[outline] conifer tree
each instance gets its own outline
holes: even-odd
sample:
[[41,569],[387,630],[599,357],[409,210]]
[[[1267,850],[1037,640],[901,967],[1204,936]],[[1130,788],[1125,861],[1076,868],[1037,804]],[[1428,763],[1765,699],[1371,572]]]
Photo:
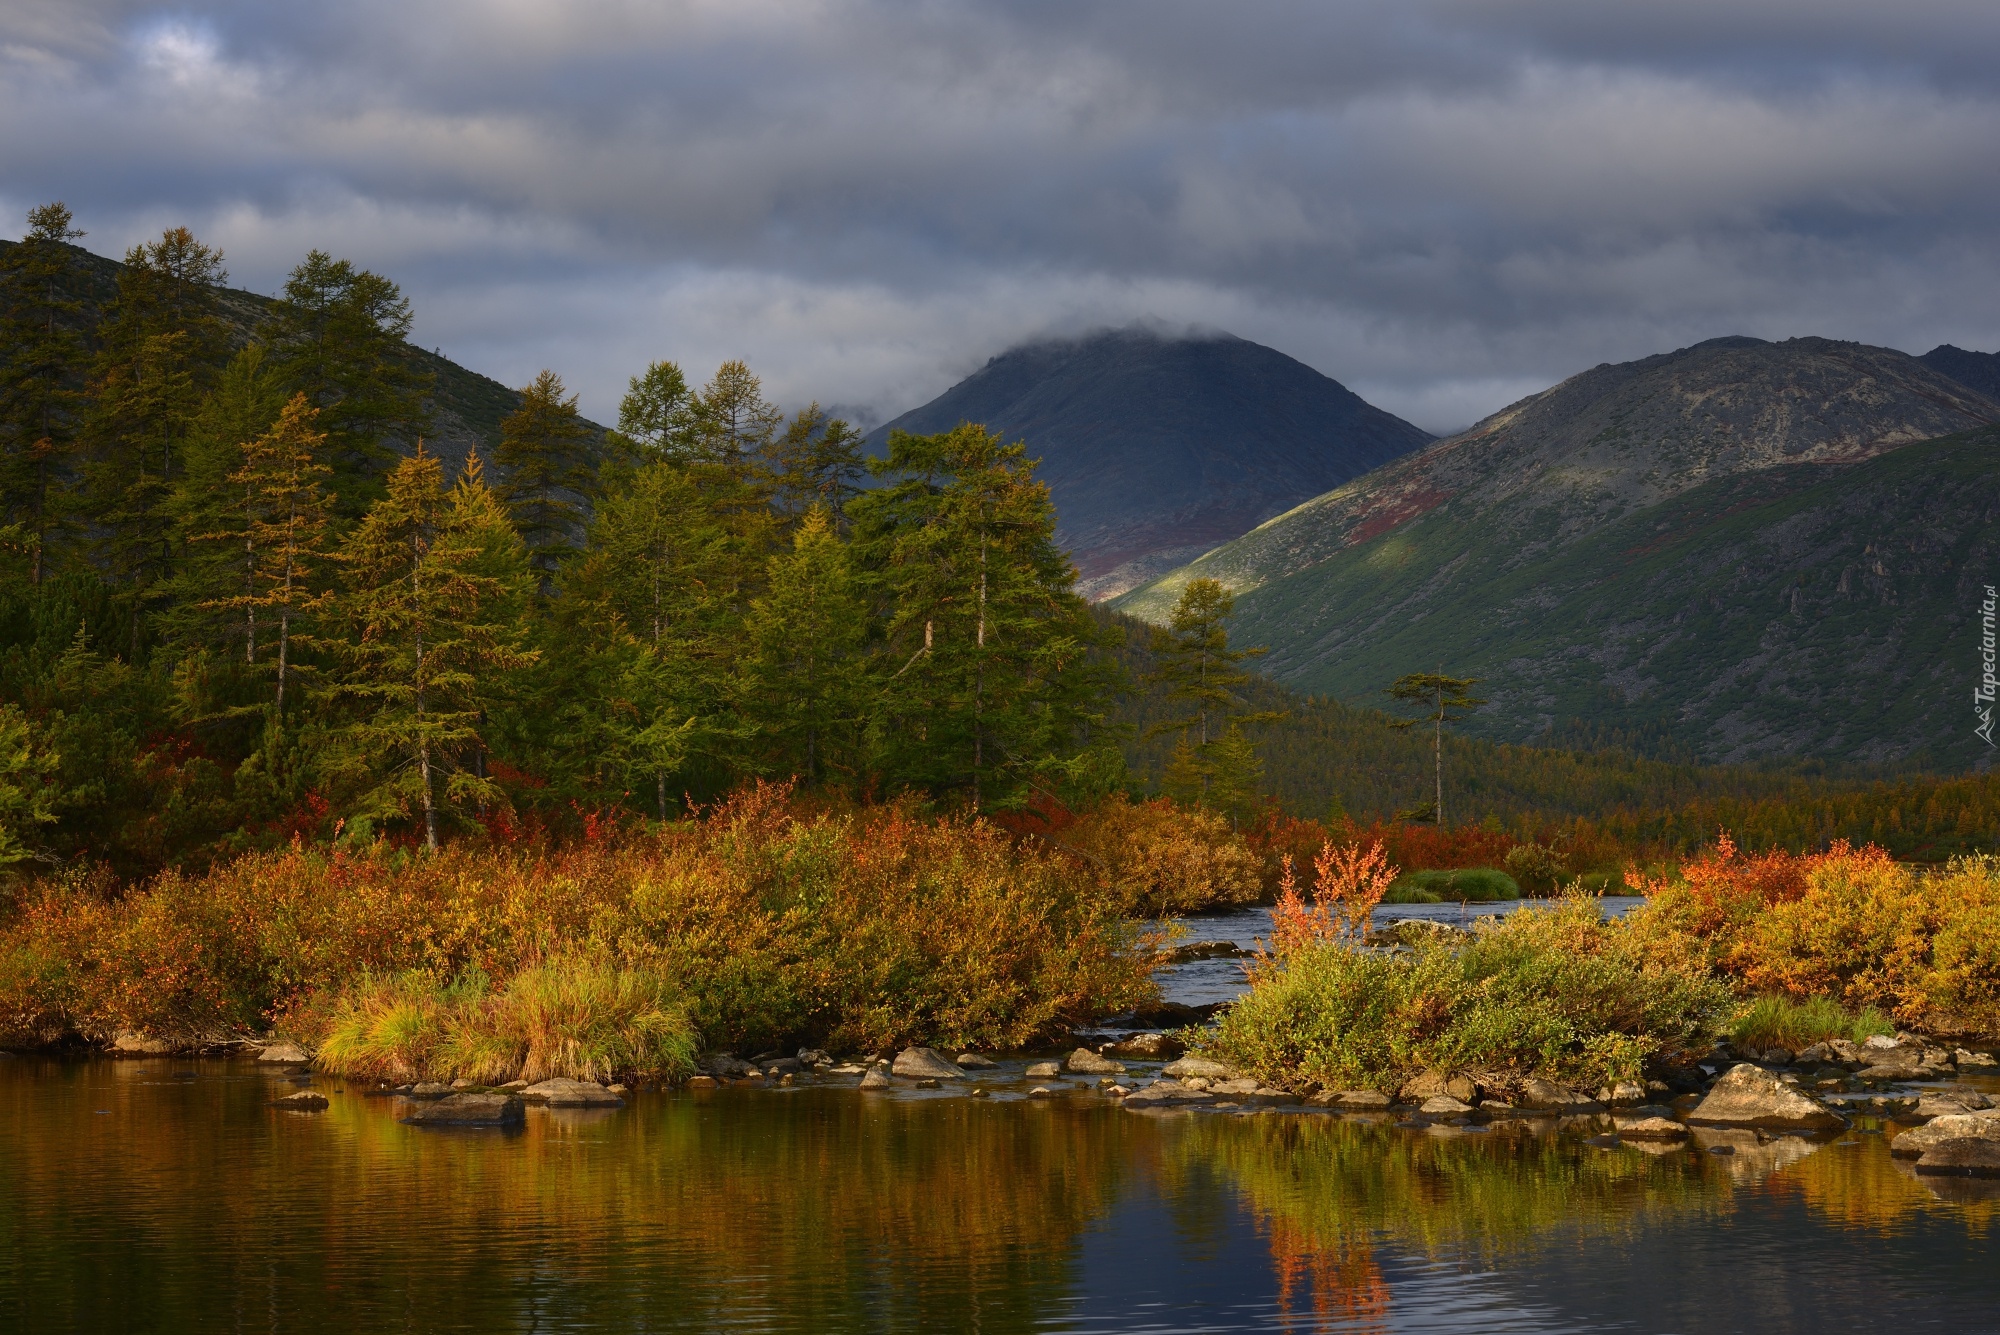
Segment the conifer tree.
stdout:
[[1233,595],[1216,579],[1195,579],[1187,584],[1170,615],[1168,627],[1154,629],[1151,645],[1160,662],[1151,680],[1166,687],[1166,697],[1186,711],[1150,727],[1149,736],[1173,732],[1181,735],[1163,783],[1168,795],[1242,816],[1255,801],[1264,768],[1243,726],[1272,721],[1278,716],[1269,712],[1241,713],[1244,701],[1238,691],[1250,678],[1238,665],[1267,651],[1263,648],[1231,649],[1226,625],[1233,612]]
[[358,811],[369,818],[420,815],[426,848],[438,847],[440,814],[468,804],[501,801],[502,793],[482,773],[483,742],[477,726],[502,674],[530,665],[536,655],[522,648],[525,559],[521,543],[472,455],[456,485],[447,492],[440,465],[420,447],[389,474],[385,496],[372,506],[341,552],[345,591],[334,603],[336,624],[345,631],[346,674],[339,691],[356,706],[357,716],[346,730],[345,767],[367,784]]
[[652,362],[642,376],[630,378],[628,391],[621,402],[616,436],[619,443],[635,456],[635,462],[650,462],[664,459],[682,463],[692,462],[699,456],[694,399],[681,369],[673,362]]
[[1421,721],[1433,724],[1435,798],[1427,814],[1420,808],[1410,814],[1420,819],[1427,815],[1442,829],[1446,825],[1442,791],[1442,729],[1446,724],[1461,721],[1487,701],[1468,694],[1478,679],[1445,676],[1441,670],[1436,673],[1414,673],[1398,678],[1386,691],[1398,705],[1427,710],[1419,718],[1395,720],[1389,726],[1398,730],[1408,730]]
[[173,490],[203,398],[218,375],[226,349],[227,329],[218,312],[214,287],[227,279],[220,252],[199,242],[185,227],[168,228],[158,240],[131,248],[118,275],[118,296],[106,325],[90,388],[88,494],[103,540],[104,564],[132,593],[134,645],[139,607],[157,601],[175,570],[178,549]]
[[862,453],[863,437],[842,419],[830,419],[816,402],[797,413],[782,434],[774,437],[767,448],[767,469],[772,481],[774,506],[779,514],[795,522],[816,506],[825,507],[836,529],[840,526],[847,502],[858,492],[857,482],[867,471]]
[[328,534],[330,499],[321,485],[332,471],[321,459],[327,437],[312,427],[317,413],[300,393],[294,395],[270,430],[244,446],[243,462],[228,480],[243,493],[242,529],[228,537],[242,544],[245,569],[244,592],[218,602],[244,616],[245,657],[248,664],[257,662],[259,624],[274,625],[275,674],[274,712],[284,714],[294,620],[318,603],[317,584]]
[[1086,606],[1073,590],[1074,569],[1054,541],[1054,509],[1021,444],[1007,445],[980,426],[964,424],[950,432],[924,437],[892,433],[888,459],[872,461],[870,470],[896,480],[857,498],[850,507],[866,577],[863,588],[885,620],[883,678],[877,709],[878,755],[893,782],[960,794],[974,810],[1017,804],[1037,785],[1056,786],[1078,767],[1083,731],[1095,721],[1103,668],[1093,659],[1098,637]]
[[429,426],[425,401],[433,378],[421,369],[405,340],[413,322],[409,302],[391,280],[315,249],[291,272],[262,334],[290,390],[302,391],[320,414],[318,427],[327,433],[340,513],[352,519],[382,494],[384,473],[396,458],[395,444],[414,441]]
[[553,371],[544,370],[522,392],[521,406],[502,422],[500,442],[494,456],[504,479],[495,490],[508,509],[541,581],[540,592],[547,597],[556,568],[580,548],[586,501],[596,493],[596,478],[589,431],[581,419],[576,395],[565,395],[565,385]]
[[702,454],[710,461],[744,468],[767,448],[784,415],[762,397],[761,380],[740,360],[725,361],[691,404],[694,437],[699,441]]
[[59,201],[30,209],[26,236],[0,256],[0,524],[17,528],[28,551],[31,583],[40,585],[49,567],[50,548],[64,526],[64,498],[76,446],[86,348],[76,326],[82,306],[73,277],[74,241],[85,234],[73,226],[72,212]]
[[752,664],[755,714],[777,769],[817,784],[831,765],[853,770],[852,742],[861,713],[855,670],[867,629],[864,607],[854,595],[845,549],[834,532],[829,510],[819,505],[809,509],[793,535],[791,550],[771,557],[766,593],[752,604],[749,633],[755,654]]

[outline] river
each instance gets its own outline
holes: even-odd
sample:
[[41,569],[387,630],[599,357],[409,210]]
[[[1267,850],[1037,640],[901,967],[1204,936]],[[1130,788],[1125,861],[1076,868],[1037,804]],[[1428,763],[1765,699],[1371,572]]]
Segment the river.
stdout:
[[[1087,1081],[1028,1081],[1023,1058],[977,1074],[988,1098],[956,1088],[861,1093],[850,1077],[783,1088],[636,1093],[617,1111],[531,1110],[522,1129],[443,1131],[403,1123],[415,1104],[303,1071],[225,1059],[0,1057],[0,1329],[28,1332],[179,1332],[1134,1331],[1818,1332],[1823,1330],[2000,1330],[1999,1184],[1920,1179],[1888,1153],[1877,1123],[1818,1140],[1736,1133],[1737,1153],[1590,1143],[1588,1124],[1399,1129],[1383,1119],[1285,1107],[1129,1113]],[[1191,1005],[1242,976],[1236,961],[1195,961],[1167,989]],[[1261,931],[1256,913],[1193,922],[1194,938],[1250,940]],[[311,1084],[331,1100],[324,1113],[279,1112],[271,1098]]]

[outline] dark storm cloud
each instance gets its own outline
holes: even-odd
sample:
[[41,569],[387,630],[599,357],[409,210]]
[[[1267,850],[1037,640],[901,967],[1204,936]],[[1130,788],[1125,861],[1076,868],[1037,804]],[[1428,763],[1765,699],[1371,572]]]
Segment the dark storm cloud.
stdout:
[[1920,0],[1890,9],[1839,0],[1703,0],[1617,5],[1570,0],[1450,0],[1389,4],[909,4],[409,3],[156,5],[15,0],[0,16],[0,205],[66,197],[106,250],[183,219],[227,249],[237,280],[269,290],[311,244],[395,275],[417,299],[420,337],[514,382],[552,363],[607,415],[625,376],[656,355],[705,366],[746,355],[781,395],[903,408],[1021,336],[1151,316],[1228,328],[1287,350],[1430,427],[1453,426],[1579,368],[1728,332],[1829,334],[1922,349],[1943,340],[1993,348],[2000,143],[2000,6]]

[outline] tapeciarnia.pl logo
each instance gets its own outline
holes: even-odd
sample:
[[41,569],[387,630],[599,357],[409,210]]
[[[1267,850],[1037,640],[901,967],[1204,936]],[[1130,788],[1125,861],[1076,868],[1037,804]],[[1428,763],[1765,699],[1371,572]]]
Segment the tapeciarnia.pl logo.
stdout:
[[1981,627],[1980,652],[1982,663],[1982,677],[1973,694],[1975,713],[1980,721],[1974,732],[1993,747],[1994,704],[2000,679],[1996,679],[1996,607],[2000,607],[2000,594],[1992,584],[1983,587],[1986,595],[1981,607]]

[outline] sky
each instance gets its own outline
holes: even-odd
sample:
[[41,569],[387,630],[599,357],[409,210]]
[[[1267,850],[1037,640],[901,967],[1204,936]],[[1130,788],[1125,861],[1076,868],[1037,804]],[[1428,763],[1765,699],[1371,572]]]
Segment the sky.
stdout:
[[0,0],[0,234],[18,236],[29,206],[60,197],[106,255],[181,223],[224,251],[233,284],[268,293],[315,246],[389,276],[413,299],[416,341],[514,386],[551,366],[608,422],[628,379],[653,359],[675,359],[700,381],[724,358],[746,359],[781,405],[835,404],[867,424],[921,403],[1017,342],[1143,320],[1168,329],[1222,329],[1281,349],[1430,431],[1448,432],[1580,370],[1731,333],[1848,338],[1921,352],[1939,343],[2000,350],[2000,7],[1981,0],[1466,0],[928,3],[621,0],[198,0],[171,6],[113,0]]

